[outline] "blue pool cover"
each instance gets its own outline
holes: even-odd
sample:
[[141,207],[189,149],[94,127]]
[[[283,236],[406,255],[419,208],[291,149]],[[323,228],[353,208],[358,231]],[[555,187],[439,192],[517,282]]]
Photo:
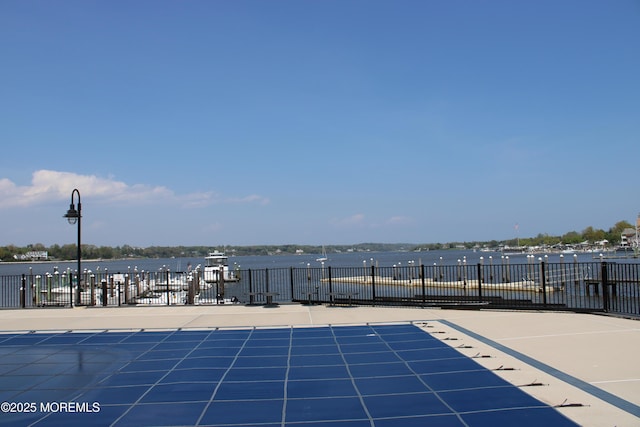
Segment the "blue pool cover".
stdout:
[[415,426],[572,426],[576,425],[553,408],[537,400],[413,324],[338,326],[295,328],[102,332],[37,333],[0,334],[0,425],[105,425],[157,426],[180,425],[221,426],[324,426],[328,427]]

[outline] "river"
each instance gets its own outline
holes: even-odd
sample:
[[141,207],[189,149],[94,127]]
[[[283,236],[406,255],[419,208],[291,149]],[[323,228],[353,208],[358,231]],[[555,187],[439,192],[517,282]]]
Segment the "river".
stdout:
[[[324,266],[343,267],[358,267],[375,265],[381,267],[440,264],[445,265],[455,265],[459,263],[476,264],[482,259],[484,263],[500,264],[508,257],[510,264],[528,264],[532,256],[536,261],[540,258],[551,263],[560,262],[562,256],[567,263],[574,260],[574,254],[504,254],[499,252],[486,252],[467,250],[435,250],[418,252],[354,252],[328,253],[328,260],[324,262]],[[82,260],[82,268],[94,272],[107,270],[114,273],[126,273],[130,271],[156,271],[165,267],[173,271],[184,271],[204,264],[204,259],[192,257],[156,259],[138,258],[111,260]],[[246,256],[229,256],[229,265],[243,270],[254,269],[300,267],[322,267],[321,263],[316,260],[321,254],[301,254],[295,255]],[[0,276],[52,273],[56,269],[60,271],[75,270],[78,262],[72,261],[19,262],[0,262]],[[599,253],[583,253],[575,254],[579,262],[588,262],[600,260]],[[639,263],[638,258],[604,258],[608,261],[623,263]],[[625,253],[618,253],[620,257]]]

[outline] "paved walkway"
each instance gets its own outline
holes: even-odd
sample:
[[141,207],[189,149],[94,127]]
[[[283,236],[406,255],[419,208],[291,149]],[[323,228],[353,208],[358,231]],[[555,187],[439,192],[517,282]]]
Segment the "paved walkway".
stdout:
[[48,331],[126,329],[154,329],[334,325],[414,321],[419,324],[466,355],[472,357],[502,377],[550,405],[555,406],[565,415],[584,426],[640,426],[640,321],[598,315],[548,312],[473,311],[408,308],[307,306],[294,304],[274,307],[233,305],[229,306],[202,306],[146,307],[0,310],[0,331]]

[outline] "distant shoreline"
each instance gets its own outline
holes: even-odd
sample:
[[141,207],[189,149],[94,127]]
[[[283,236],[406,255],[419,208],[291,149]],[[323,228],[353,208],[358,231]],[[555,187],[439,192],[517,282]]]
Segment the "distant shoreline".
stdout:
[[[77,260],[35,260],[13,261],[1,261],[0,259],[0,264],[12,265],[27,264],[41,264],[64,263],[77,263]],[[93,262],[116,261],[121,261],[131,259],[152,259],[150,258],[115,258],[113,259],[81,259],[82,262]]]

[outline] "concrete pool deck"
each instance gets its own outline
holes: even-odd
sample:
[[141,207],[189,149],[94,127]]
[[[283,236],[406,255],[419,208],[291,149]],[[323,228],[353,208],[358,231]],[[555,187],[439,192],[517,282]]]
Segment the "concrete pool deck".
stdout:
[[640,322],[636,320],[589,314],[484,310],[452,310],[403,308],[283,304],[275,307],[234,305],[217,306],[125,307],[118,308],[88,307],[14,310],[0,310],[0,332],[47,331],[190,329],[296,326],[300,327],[375,323],[412,322],[499,375],[545,403],[558,408],[560,412],[582,426],[640,426]]

